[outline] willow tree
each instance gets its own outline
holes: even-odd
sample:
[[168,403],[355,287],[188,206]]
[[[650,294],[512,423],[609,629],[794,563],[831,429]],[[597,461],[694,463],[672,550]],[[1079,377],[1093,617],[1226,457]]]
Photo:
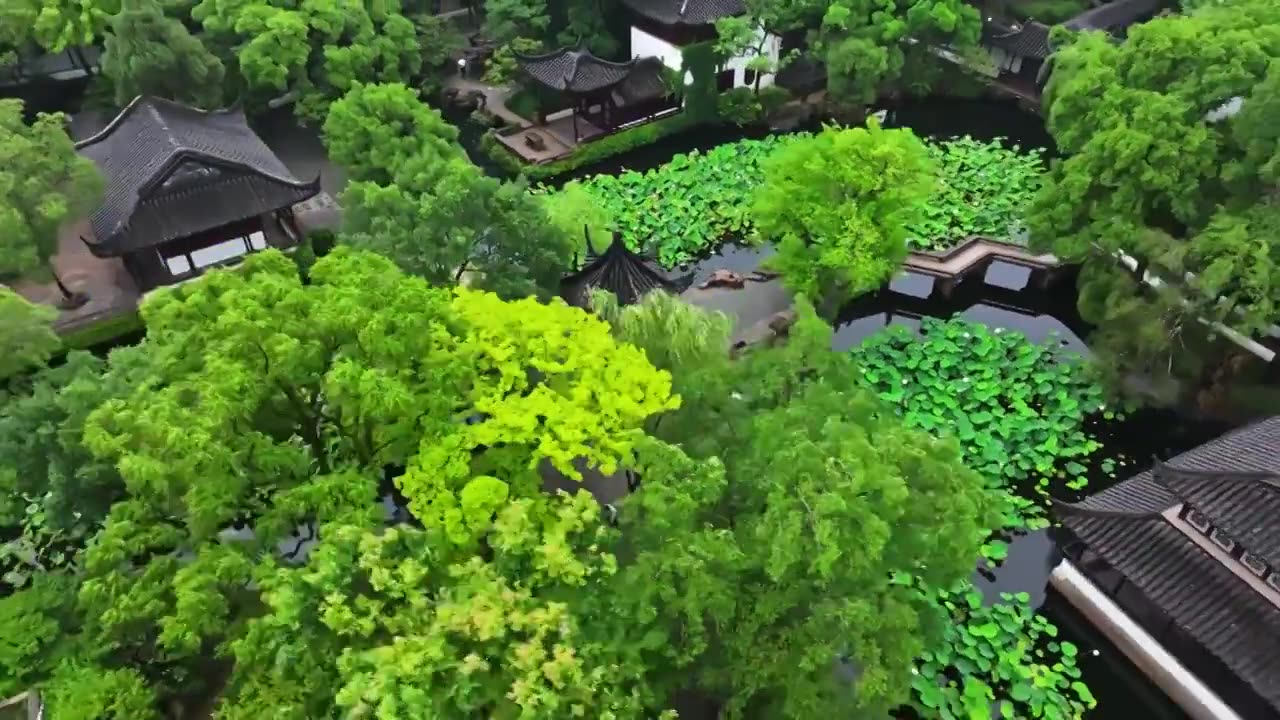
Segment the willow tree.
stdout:
[[1034,243],[1069,261],[1082,263],[1080,310],[1098,328],[1093,345],[1119,374],[1138,371],[1159,380],[1194,379],[1219,366],[1233,349],[1209,324],[1218,322],[1246,336],[1271,327],[1280,308],[1280,209],[1275,96],[1280,88],[1280,6],[1266,0],[1232,0],[1135,26],[1123,44],[1114,44],[1098,32],[1077,36],[1055,57],[1055,70],[1046,92],[1049,128],[1065,157],[1054,164],[1030,216]]

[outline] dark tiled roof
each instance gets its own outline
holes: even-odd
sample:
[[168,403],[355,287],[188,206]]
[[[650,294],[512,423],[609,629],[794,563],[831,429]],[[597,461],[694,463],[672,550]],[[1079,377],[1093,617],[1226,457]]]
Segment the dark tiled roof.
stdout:
[[[1280,475],[1280,415],[1232,432],[1172,458],[1168,463],[1170,467],[1192,470],[1268,473]],[[1127,480],[1082,500],[1076,507],[1099,510],[1127,512],[1161,512],[1178,503],[1177,497],[1153,480],[1153,471],[1149,469]]]
[[[1280,711],[1280,624],[1280,610],[1159,514],[1183,502],[1174,491],[1192,493],[1220,512],[1245,522],[1244,510],[1235,505],[1240,499],[1221,494],[1228,473],[1234,473],[1230,481],[1259,483],[1262,476],[1280,475],[1280,415],[1223,436],[1171,459],[1168,467],[1201,472],[1198,480],[1191,473],[1166,472],[1157,480],[1155,467],[1073,505],[1057,504],[1059,519],[1067,529],[1125,577],[1191,637],[1212,653],[1270,704]],[[1280,535],[1280,514],[1260,519],[1262,536],[1254,538],[1261,548],[1272,548]]]
[[668,91],[663,78],[663,64],[660,58],[644,58],[637,61],[634,69],[629,75],[615,90],[618,97],[619,105],[631,105],[663,97]]
[[1113,2],[1088,10],[1065,22],[1064,26],[1074,30],[1102,30],[1110,32],[1125,29],[1139,19],[1153,15],[1164,6],[1163,0],[1114,0]]
[[[250,128],[241,110],[202,111],[166,100],[138,97],[101,131],[77,144],[78,152],[94,161],[107,182],[103,202],[89,217],[95,238],[87,239],[96,255],[112,256],[186,236],[302,202],[319,192],[319,177],[310,182],[298,181]],[[167,189],[161,184],[175,177],[173,186]],[[186,178],[182,183],[176,179],[175,173]]]
[[1280,480],[1268,474],[1248,473],[1230,473],[1218,471],[1189,471],[1158,465],[1155,469],[1155,480],[1184,502],[1197,510],[1252,555],[1261,559],[1272,567],[1280,568]]
[[621,82],[631,74],[635,60],[624,63],[611,62],[597,57],[584,49],[574,50],[563,48],[551,53],[534,56],[517,55],[518,64],[534,79],[555,90],[582,93],[600,90]]
[[746,7],[742,0],[622,0],[625,4],[635,12],[664,25],[703,25],[712,23],[721,18],[739,15],[746,11]]
[[635,304],[649,291],[662,290],[675,294],[681,292],[689,286],[694,278],[692,274],[672,279],[654,268],[639,255],[629,250],[622,241],[619,234],[615,233],[611,244],[606,251],[593,259],[579,271],[564,278],[561,284],[561,295],[571,304],[581,307],[588,307],[591,292],[596,289],[606,290],[614,294],[622,305]]
[[1045,59],[1051,54],[1050,39],[1050,27],[1038,22],[1030,22],[1021,25],[1015,24],[1006,26],[995,21],[984,23],[981,40],[984,44],[1002,49],[1011,54],[1026,58]]
[[1280,636],[1280,610],[1157,514],[1144,517],[1115,516],[1070,508],[1063,510],[1062,522],[1084,543],[1139,589],[1152,603],[1160,607],[1175,624],[1217,658],[1269,703],[1280,710]]

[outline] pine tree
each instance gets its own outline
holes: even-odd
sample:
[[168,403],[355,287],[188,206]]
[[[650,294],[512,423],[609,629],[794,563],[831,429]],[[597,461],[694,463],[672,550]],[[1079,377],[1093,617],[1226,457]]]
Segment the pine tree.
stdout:
[[154,0],[125,0],[119,14],[113,16],[110,33],[105,37],[105,52],[102,62],[103,73],[115,84],[115,101],[122,106],[141,94],[174,100],[203,108],[216,107],[222,100],[224,65],[179,20],[165,16],[162,7]]

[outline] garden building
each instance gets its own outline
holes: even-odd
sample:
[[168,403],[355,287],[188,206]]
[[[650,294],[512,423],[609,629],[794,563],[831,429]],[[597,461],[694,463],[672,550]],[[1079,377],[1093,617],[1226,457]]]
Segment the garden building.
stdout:
[[[634,58],[657,57],[667,67],[676,72],[685,72],[684,84],[691,84],[692,78],[685,66],[684,49],[694,44],[714,42],[718,37],[713,23],[719,19],[742,14],[747,10],[742,0],[622,0],[631,11],[632,25],[630,33],[631,53]],[[754,86],[757,79],[747,65],[756,54],[753,49],[729,59],[717,72],[717,85],[720,92],[735,87]],[[781,52],[781,37],[758,29],[757,36],[759,54],[767,56],[776,64]],[[759,86],[773,85],[773,75],[767,74],[760,78]]]
[[241,109],[203,111],[162,99],[141,97],[134,100],[100,132],[76,144],[78,152],[94,161],[106,181],[103,203],[89,215],[90,236],[81,238],[96,257],[120,258],[141,291],[195,277],[207,269],[236,262],[249,253],[271,247],[290,248],[301,239],[290,208],[320,193],[320,178],[300,182],[250,128]]
[[1062,549],[1069,560],[1187,669],[1244,719],[1280,717],[1280,415],[1205,444],[1075,504],[1060,504],[1058,511],[1067,539]]
[[[1038,99],[1048,78],[1053,50],[1049,39],[1052,27],[1029,17],[1022,21],[1011,19],[1010,14],[1020,14],[1021,4],[1015,0],[1003,4],[1000,10],[984,9],[984,23],[980,42],[991,58],[994,67],[990,69],[997,84],[1017,96],[1028,99]],[[1163,7],[1162,0],[1115,0],[1092,8],[1061,24],[1072,31],[1099,31],[1108,33],[1115,39],[1122,39],[1131,25],[1151,18]]]
[[661,66],[655,59],[633,60],[621,63],[600,59],[585,49],[563,48],[554,52],[535,56],[517,55],[517,62],[542,93],[550,93],[556,96],[549,105],[567,106],[567,110],[539,119],[545,129],[567,144],[575,144],[610,132],[622,126],[636,122],[673,107],[670,103],[661,106],[661,101],[667,94],[661,75]]
[[565,277],[561,283],[561,295],[569,304],[584,308],[590,307],[590,293],[598,289],[607,291],[615,295],[621,305],[634,304],[650,291],[659,290],[679,294],[689,287],[693,279],[693,274],[673,278],[656,268],[654,264],[627,248],[619,233],[615,232],[610,246],[601,254],[588,258],[587,264],[580,270]]

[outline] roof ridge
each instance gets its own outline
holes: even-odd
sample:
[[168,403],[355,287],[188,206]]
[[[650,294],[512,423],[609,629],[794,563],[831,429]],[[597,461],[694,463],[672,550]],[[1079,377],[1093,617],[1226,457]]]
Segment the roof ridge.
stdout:
[[1161,511],[1151,510],[1116,510],[1087,507],[1083,506],[1082,502],[1071,503],[1054,498],[1050,498],[1050,505],[1060,513],[1084,517],[1110,518],[1121,519],[1151,519],[1162,516]]
[[239,114],[243,114],[243,107],[235,106],[210,110],[199,108],[172,100],[152,95],[137,95],[105,126],[96,133],[75,143],[74,148],[78,150],[101,141],[109,136],[135,112],[140,109],[149,110],[158,123],[172,136],[169,126],[160,106],[180,109],[212,117]]

